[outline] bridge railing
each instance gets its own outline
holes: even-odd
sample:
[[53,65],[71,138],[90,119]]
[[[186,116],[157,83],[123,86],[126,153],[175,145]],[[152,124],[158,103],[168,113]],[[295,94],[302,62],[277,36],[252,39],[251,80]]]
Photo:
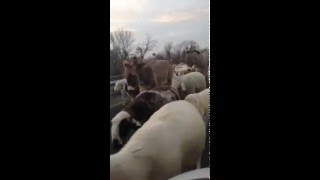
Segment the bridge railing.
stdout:
[[110,76],[110,81],[118,80],[123,79],[123,74],[119,74],[121,75]]

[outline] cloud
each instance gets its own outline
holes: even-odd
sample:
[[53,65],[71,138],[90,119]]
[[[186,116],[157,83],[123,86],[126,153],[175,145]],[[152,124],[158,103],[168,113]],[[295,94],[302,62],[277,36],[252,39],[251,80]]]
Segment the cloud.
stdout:
[[147,2],[147,0],[111,0],[110,3],[110,10],[111,10],[110,14],[110,18],[111,22],[120,22],[120,23],[133,21],[144,13],[144,6],[146,6]]
[[183,13],[179,13],[181,14],[167,15],[162,15],[158,17],[153,18],[150,20],[154,22],[165,23],[173,23],[189,21],[195,18],[193,17],[195,16],[193,16],[189,14]]
[[185,40],[195,40],[202,47],[208,47],[209,39],[209,27],[208,23],[209,17],[209,0],[185,0],[181,1],[163,0],[111,0],[110,5],[111,10],[110,31],[114,31],[121,27],[134,32],[135,44],[142,43],[145,39],[145,34],[151,34],[152,38],[153,39],[158,41],[158,45],[155,49],[154,52],[162,51],[165,43],[170,42],[177,44]]

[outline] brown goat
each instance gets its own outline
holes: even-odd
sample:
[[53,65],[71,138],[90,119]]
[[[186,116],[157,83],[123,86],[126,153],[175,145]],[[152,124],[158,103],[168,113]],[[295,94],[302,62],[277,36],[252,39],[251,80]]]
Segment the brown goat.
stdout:
[[139,91],[141,92],[145,90],[148,90],[161,87],[166,86],[170,87],[173,73],[172,70],[172,66],[169,60],[159,60],[139,61],[136,59],[132,62],[124,61],[123,66],[124,64],[124,76],[127,80],[128,82],[128,86],[130,86],[135,87],[133,88],[139,87]]

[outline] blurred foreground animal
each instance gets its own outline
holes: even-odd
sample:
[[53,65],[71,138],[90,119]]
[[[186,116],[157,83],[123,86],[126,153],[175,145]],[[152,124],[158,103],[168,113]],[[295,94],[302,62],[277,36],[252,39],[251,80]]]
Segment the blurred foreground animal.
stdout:
[[197,109],[190,103],[184,100],[180,100],[171,102],[165,105],[153,114],[145,124],[139,129],[135,133],[124,147],[117,153],[110,156],[110,180],[167,180],[170,178],[180,174],[200,167],[201,156],[205,146],[206,132],[205,125]]
[[207,121],[206,121],[208,117],[207,117],[209,114],[209,104],[210,94],[209,96],[210,91],[209,88],[206,89],[198,93],[190,94],[185,97],[185,100],[189,102],[195,106],[198,110],[205,121],[206,126],[207,125]]
[[210,168],[208,167],[206,168],[204,168],[190,171],[179,175],[169,179],[170,180],[205,180],[210,179]]
[[153,113],[159,109],[164,105],[172,101],[179,100],[179,96],[175,92],[168,90],[160,91],[162,90],[149,90],[141,93],[112,119],[111,121],[112,125],[111,126],[111,134],[112,144],[115,149],[118,150],[128,141],[134,132],[144,124],[150,117]]

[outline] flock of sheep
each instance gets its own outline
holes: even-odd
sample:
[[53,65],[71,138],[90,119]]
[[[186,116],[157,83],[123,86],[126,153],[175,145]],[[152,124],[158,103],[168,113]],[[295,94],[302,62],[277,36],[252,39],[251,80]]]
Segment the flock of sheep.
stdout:
[[111,120],[111,133],[112,145],[119,150],[117,153],[110,155],[110,180],[166,180],[185,172],[200,168],[201,158],[203,152],[205,148],[206,133],[206,129],[209,112],[209,90],[208,71],[209,61],[206,55],[201,54],[192,47],[187,52],[186,59],[186,63],[173,64],[168,60],[162,60],[146,61],[134,59],[130,62],[124,61],[124,79],[117,82],[114,90],[121,92],[126,102],[123,109]]

